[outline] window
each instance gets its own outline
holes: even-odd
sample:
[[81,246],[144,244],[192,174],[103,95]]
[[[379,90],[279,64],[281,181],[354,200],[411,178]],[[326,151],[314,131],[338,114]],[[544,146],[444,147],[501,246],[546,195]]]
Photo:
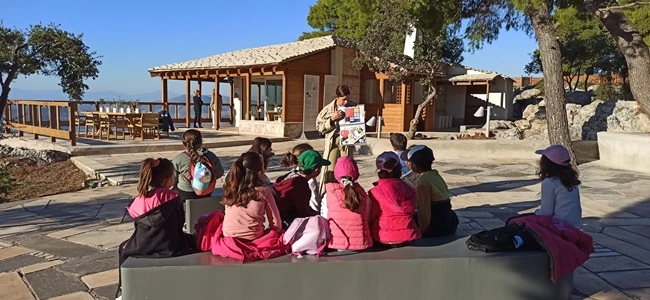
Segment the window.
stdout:
[[379,89],[379,81],[375,79],[366,79],[364,82],[364,96],[363,103],[368,104],[374,104],[379,102],[379,96],[380,98]]
[[401,88],[401,84],[398,82],[391,80],[384,80],[384,103],[399,103],[397,97],[398,99],[399,89]]

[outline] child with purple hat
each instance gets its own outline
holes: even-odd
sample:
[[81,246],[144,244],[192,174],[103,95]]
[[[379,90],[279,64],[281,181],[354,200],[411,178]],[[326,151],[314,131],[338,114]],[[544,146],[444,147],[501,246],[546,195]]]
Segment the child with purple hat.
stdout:
[[393,152],[385,152],[377,157],[376,164],[377,172],[379,179],[369,191],[369,196],[371,203],[370,230],[373,240],[385,245],[398,246],[417,239],[421,237],[421,232],[416,223],[414,216],[416,208],[416,191],[400,178],[402,174],[400,160],[397,154]]
[[539,163],[539,168],[537,174],[542,181],[541,188],[541,208],[535,211],[536,215],[550,216],[550,217],[564,221],[576,228],[580,228],[581,216],[582,211],[581,208],[579,186],[581,184],[578,173],[571,165],[571,158],[567,149],[560,145],[553,145],[544,150],[535,151],[542,156]]

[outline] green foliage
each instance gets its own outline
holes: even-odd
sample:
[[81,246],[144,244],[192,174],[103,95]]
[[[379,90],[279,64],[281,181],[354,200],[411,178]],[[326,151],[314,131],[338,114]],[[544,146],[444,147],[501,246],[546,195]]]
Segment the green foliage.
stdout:
[[623,90],[620,86],[617,86],[613,84],[612,80],[607,80],[601,83],[594,92],[595,97],[596,99],[606,101],[611,100],[615,100],[624,99],[624,95]]
[[11,82],[21,75],[26,76],[34,75],[55,76],[60,78],[59,87],[74,100],[81,100],[85,91],[89,88],[86,83],[86,79],[96,79],[99,73],[98,67],[102,64],[100,57],[83,42],[83,35],[71,33],[61,29],[59,25],[54,24],[44,25],[40,24],[31,26],[24,30],[6,27],[0,21],[0,82],[2,86],[2,96],[0,100],[0,115],[3,111],[9,92]]
[[317,30],[310,32],[306,32],[298,39],[301,40],[333,34],[339,36],[354,39],[359,39],[363,37],[368,26],[372,21],[372,17],[377,4],[381,2],[380,0],[318,0],[316,4],[310,7],[309,14],[307,18],[308,25]]
[[463,36],[467,39],[469,49],[476,50],[481,49],[485,43],[489,44],[495,41],[498,37],[502,30],[522,30],[532,36],[533,31],[529,20],[516,5],[520,1],[506,0],[462,0],[462,8],[460,13],[460,17],[466,24]]
[[[625,14],[636,27],[644,38],[645,43],[650,46],[650,5],[644,5],[640,6],[636,6],[631,8],[625,9]],[[618,0],[619,4],[622,5],[628,4],[634,2],[641,2],[637,0]]]
[[9,200],[5,198],[10,191],[14,188],[16,184],[10,173],[4,170],[0,170],[0,203]]
[[544,88],[544,80],[541,80],[535,84],[535,88],[539,90],[544,94],[545,89]]

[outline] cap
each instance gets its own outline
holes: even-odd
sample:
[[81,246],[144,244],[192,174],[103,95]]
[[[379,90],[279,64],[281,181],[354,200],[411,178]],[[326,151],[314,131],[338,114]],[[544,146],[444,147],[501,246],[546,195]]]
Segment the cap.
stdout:
[[564,146],[560,145],[553,145],[543,150],[539,150],[534,153],[544,156],[557,165],[566,166],[570,165],[571,159],[569,152]]
[[323,159],[320,153],[314,150],[308,150],[303,152],[298,159],[298,166],[299,170],[304,171],[313,171],[318,169],[324,166],[328,166],[331,164],[330,161]]
[[376,160],[376,166],[377,170],[381,171],[381,170],[390,172],[395,169],[395,167],[399,166],[401,167],[400,161],[398,156],[395,152],[386,151],[379,155]]
[[339,157],[336,163],[334,169],[334,176],[336,180],[340,182],[342,177],[351,177],[354,182],[359,178],[359,171],[357,163],[351,158],[347,156]]
[[429,147],[422,145],[416,145],[411,148],[403,151],[400,158],[405,161],[408,161],[417,165],[425,165],[433,163],[435,160],[433,152]]

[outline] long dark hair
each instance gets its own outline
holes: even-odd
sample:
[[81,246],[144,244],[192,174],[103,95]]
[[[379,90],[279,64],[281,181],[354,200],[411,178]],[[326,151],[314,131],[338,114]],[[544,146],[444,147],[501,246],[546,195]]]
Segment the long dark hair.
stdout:
[[308,150],[313,150],[312,146],[306,143],[302,143],[295,146],[291,151],[286,153],[283,157],[279,164],[281,168],[282,167],[287,168],[285,167],[290,167],[298,165],[298,159],[302,153]]
[[264,164],[264,169],[268,168],[271,158],[275,155],[274,153],[268,154],[266,152],[267,149],[271,149],[272,147],[272,142],[270,139],[261,137],[256,137],[254,140],[249,152],[253,152],[259,154],[263,156]]
[[167,159],[161,158],[154,159],[152,158],[148,158],[142,162],[140,170],[140,176],[137,187],[138,196],[148,196],[148,192],[153,188],[161,188],[164,183],[175,175],[175,170],[171,161]]
[[339,97],[349,96],[351,94],[350,91],[349,87],[346,85],[338,85],[336,89],[336,96]]
[[245,152],[231,166],[229,179],[224,185],[224,191],[222,203],[227,206],[233,206],[246,207],[251,200],[259,201],[256,188],[265,185],[264,181],[260,178],[259,173],[263,168],[263,160],[260,154],[252,152]]
[[183,140],[183,144],[193,163],[197,163],[201,160],[201,156],[198,154],[198,150],[202,148],[203,143],[202,140],[202,136],[200,131],[193,129],[189,129],[184,133],[182,138]]
[[541,180],[548,178],[555,178],[559,179],[564,186],[570,191],[575,187],[581,184],[578,173],[571,165],[565,166],[560,165],[556,164],[550,160],[546,156],[542,156],[539,163],[539,168],[537,174]]
[[[344,192],[345,196],[344,201],[345,206],[351,211],[353,212],[357,212],[359,208],[360,204],[360,196],[358,192],[354,189],[354,184],[350,184],[352,185],[346,185],[344,188]],[[352,177],[344,176],[340,178],[341,180],[341,185],[345,178],[346,181],[347,180],[352,181]]]

